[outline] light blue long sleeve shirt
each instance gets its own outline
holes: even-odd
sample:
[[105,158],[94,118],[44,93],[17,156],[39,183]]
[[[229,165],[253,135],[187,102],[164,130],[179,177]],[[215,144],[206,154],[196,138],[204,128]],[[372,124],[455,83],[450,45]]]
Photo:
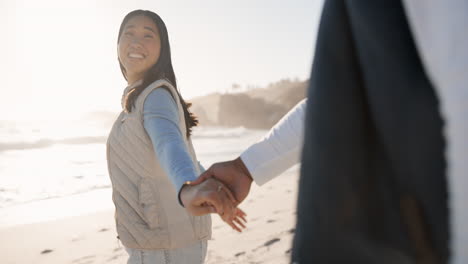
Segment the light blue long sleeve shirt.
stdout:
[[[193,163],[184,140],[186,132],[179,129],[179,116],[177,106],[169,91],[165,89],[155,89],[148,95],[144,104],[143,113],[144,127],[152,142],[154,150],[164,171],[165,171],[174,185],[178,194],[184,182],[194,180],[199,176]],[[202,172],[205,169],[198,163]]]

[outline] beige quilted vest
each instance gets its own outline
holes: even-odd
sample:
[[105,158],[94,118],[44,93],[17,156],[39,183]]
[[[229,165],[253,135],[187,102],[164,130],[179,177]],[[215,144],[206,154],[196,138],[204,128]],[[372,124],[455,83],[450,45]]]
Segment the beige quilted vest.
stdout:
[[152,143],[144,128],[142,114],[144,102],[150,92],[163,86],[168,88],[176,102],[180,116],[179,128],[184,138],[194,165],[198,169],[198,164],[191,140],[185,137],[186,129],[183,110],[174,87],[167,80],[157,80],[146,88],[137,98],[132,112],[128,113],[122,112],[114,123],[107,142],[107,155],[108,167],[113,189],[113,200],[116,208],[115,217],[119,238],[126,247],[138,249],[170,249],[183,247],[191,244],[199,240],[206,240],[211,238],[211,219],[209,215],[198,217],[190,216],[178,202],[177,193],[168,176],[161,167],[153,148]]

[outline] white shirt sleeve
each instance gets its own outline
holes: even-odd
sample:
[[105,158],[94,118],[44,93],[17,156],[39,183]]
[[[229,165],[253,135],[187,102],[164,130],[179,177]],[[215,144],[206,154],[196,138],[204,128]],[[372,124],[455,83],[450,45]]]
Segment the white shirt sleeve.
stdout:
[[254,144],[242,153],[240,157],[251,174],[253,179],[258,185],[262,185],[280,174],[295,164],[299,163],[303,144],[304,127],[305,117],[305,111],[307,100],[306,98],[300,102],[291,110],[267,133],[265,137],[258,142]]
[[466,202],[468,198],[468,142],[468,13],[468,0],[428,0],[422,1],[404,0],[403,3],[413,37],[425,70],[434,87],[439,99],[441,112],[444,122],[444,133],[447,144],[446,154],[447,166],[447,184],[449,193],[450,227],[451,244],[450,249],[452,253],[450,264],[461,264],[468,263],[468,253],[466,249],[468,244],[468,207]]

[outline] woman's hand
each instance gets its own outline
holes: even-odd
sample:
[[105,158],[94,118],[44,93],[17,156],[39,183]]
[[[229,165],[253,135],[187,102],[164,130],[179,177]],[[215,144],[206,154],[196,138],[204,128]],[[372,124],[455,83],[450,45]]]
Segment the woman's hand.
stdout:
[[253,180],[251,175],[244,163],[239,156],[237,159],[229,161],[221,162],[213,164],[210,168],[200,175],[197,179],[192,182],[193,184],[197,184],[202,182],[210,178],[215,178],[219,180],[225,184],[232,192],[239,203],[243,201],[247,196],[250,190],[251,185]]
[[241,232],[241,227],[245,228],[246,219],[245,218],[246,214],[240,209],[236,207],[238,203],[229,189],[223,184],[216,179],[210,178],[197,185],[185,185],[182,189],[180,194],[181,200],[187,211],[191,214],[197,216],[204,215],[210,213],[218,213],[222,219],[238,232]]

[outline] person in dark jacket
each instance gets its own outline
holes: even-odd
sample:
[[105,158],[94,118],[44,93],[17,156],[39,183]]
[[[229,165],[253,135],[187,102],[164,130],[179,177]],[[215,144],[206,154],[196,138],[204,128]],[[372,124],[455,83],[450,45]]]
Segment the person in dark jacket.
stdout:
[[307,107],[304,143],[298,201],[297,225],[293,248],[292,261],[298,263],[446,263],[448,259],[449,224],[444,152],[445,144],[442,132],[443,123],[439,109],[439,102],[433,87],[425,73],[414,42],[401,1],[363,1],[327,0],[324,5],[318,37],[308,95],[315,102]]

